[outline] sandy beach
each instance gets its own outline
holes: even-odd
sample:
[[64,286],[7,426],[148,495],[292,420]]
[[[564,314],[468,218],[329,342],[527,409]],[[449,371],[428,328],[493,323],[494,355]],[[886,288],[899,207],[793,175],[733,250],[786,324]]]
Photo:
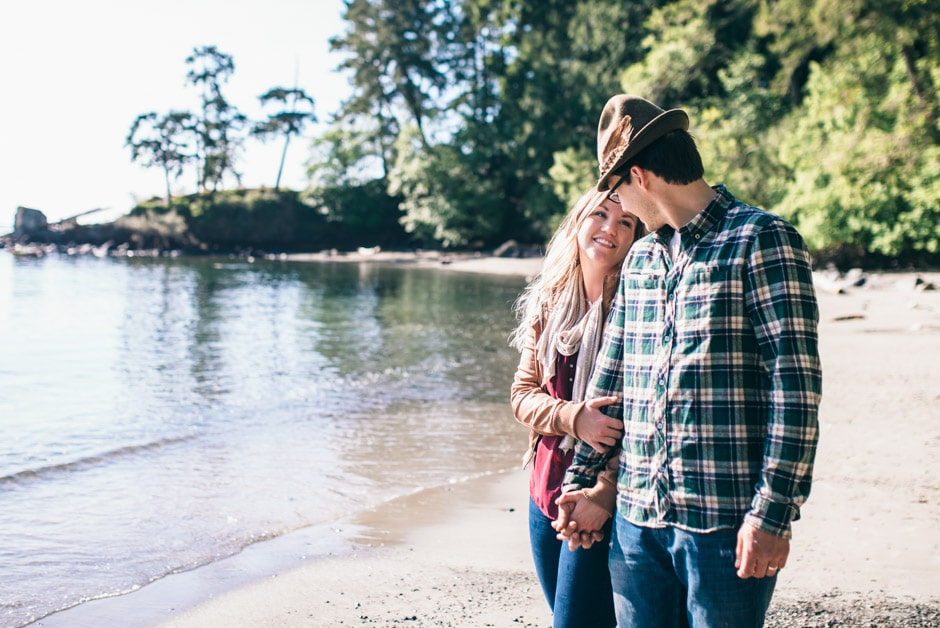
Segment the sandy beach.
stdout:
[[[824,381],[820,442],[812,494],[795,526],[789,564],[780,575],[767,626],[928,626],[940,623],[940,358],[940,273],[817,274]],[[394,626],[551,626],[551,617],[534,573],[527,540],[527,471],[517,470],[413,495],[327,529],[305,531],[305,537],[256,544],[240,555],[191,572],[171,576],[128,595],[92,602],[37,622],[39,626],[265,627]],[[459,271],[530,275],[538,270],[540,259],[499,259],[469,256],[453,259],[420,258],[409,261]],[[317,535],[342,535],[348,550],[317,559],[300,560],[304,543],[314,543]],[[377,257],[374,261],[393,262],[408,260]],[[524,447],[524,429],[520,426],[520,447]]]

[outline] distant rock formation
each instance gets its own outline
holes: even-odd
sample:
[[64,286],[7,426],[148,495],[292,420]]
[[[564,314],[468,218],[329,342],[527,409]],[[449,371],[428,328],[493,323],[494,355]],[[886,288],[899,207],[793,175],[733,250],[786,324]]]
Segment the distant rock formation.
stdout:
[[203,248],[189,232],[185,221],[173,212],[160,215],[152,215],[147,211],[139,215],[122,217],[114,222],[84,225],[78,223],[77,218],[99,210],[91,210],[50,224],[43,211],[20,206],[16,211],[13,232],[0,237],[0,247],[8,248],[17,254],[38,256],[55,251],[70,254],[92,252],[99,256],[104,254],[119,255],[143,254],[156,255],[179,251],[198,252]]
[[17,207],[14,224],[13,237],[19,239],[29,239],[37,235],[45,233],[49,228],[48,220],[44,214],[38,210],[19,206],[21,207]]

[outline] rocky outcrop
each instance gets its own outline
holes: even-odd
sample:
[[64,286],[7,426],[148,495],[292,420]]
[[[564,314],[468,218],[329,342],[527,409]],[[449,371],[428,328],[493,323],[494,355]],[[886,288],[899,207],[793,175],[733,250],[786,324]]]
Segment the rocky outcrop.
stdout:
[[38,210],[19,206],[16,213],[13,232],[0,237],[0,246],[7,248],[19,255],[39,256],[49,252],[111,254],[146,254],[157,255],[175,251],[198,252],[204,247],[190,234],[185,219],[174,212],[159,214],[152,212],[143,212],[135,215],[122,217],[113,222],[87,225],[79,224],[74,216],[55,223],[49,223],[44,213]]
[[44,233],[48,231],[49,225],[46,217],[41,211],[21,206],[17,207],[14,224],[14,230],[12,235],[16,238],[28,239]]

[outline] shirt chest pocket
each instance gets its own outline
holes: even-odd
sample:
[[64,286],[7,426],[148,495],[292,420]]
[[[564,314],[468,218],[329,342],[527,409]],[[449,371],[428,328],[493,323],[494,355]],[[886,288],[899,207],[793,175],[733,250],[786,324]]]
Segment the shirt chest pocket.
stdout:
[[691,328],[722,325],[740,312],[743,302],[744,285],[740,275],[732,264],[696,263],[689,266],[683,276],[678,293],[680,306],[677,316],[688,323]]
[[624,271],[626,288],[628,293],[647,292],[658,292],[665,289],[665,273],[660,271],[654,271],[640,272],[639,271]]

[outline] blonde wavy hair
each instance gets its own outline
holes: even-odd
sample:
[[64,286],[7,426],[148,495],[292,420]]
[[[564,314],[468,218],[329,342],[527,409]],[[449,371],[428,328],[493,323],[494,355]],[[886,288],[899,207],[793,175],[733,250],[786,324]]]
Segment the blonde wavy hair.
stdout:
[[[533,325],[544,316],[569,316],[571,308],[583,307],[583,302],[559,304],[559,300],[573,281],[584,297],[584,281],[579,259],[578,230],[585,219],[604,201],[610,191],[598,191],[593,187],[582,195],[565,217],[548,243],[541,270],[527,286],[515,302],[513,310],[519,323],[510,336],[510,345],[521,351]],[[605,278],[604,293],[605,307],[609,307],[610,301],[619,281],[619,273]],[[645,233],[642,223],[637,220],[634,242]]]

